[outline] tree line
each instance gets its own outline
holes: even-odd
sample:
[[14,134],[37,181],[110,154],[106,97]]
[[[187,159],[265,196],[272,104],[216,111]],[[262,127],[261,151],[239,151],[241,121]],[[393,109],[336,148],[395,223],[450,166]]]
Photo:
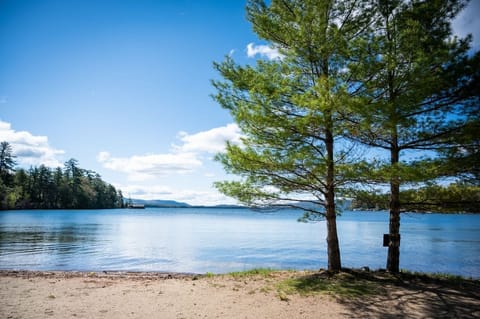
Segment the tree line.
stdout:
[[[480,213],[480,187],[464,181],[460,181],[446,185],[431,184],[412,189],[406,189],[400,192],[401,206],[405,211],[414,212],[430,212],[453,213],[465,212],[470,213]],[[351,209],[358,210],[389,210],[389,193],[379,191],[357,190],[354,195],[351,204]]]
[[64,163],[64,167],[50,168],[43,165],[27,169],[17,168],[11,145],[7,142],[0,142],[0,209],[89,209],[120,208],[124,206],[124,200],[121,190],[116,190],[115,187],[103,181],[98,173],[80,168],[77,160],[71,159]]
[[259,59],[254,63],[238,64],[228,55],[222,63],[213,63],[222,79],[213,81],[216,101],[230,112],[243,134],[242,145],[228,144],[226,152],[216,156],[228,172],[241,177],[234,181],[217,182],[216,186],[221,192],[251,206],[285,205],[305,210],[305,219],[325,218],[327,230],[328,270],[335,271],[341,270],[341,258],[336,225],[337,208],[336,199],[371,193],[374,188],[388,189],[381,201],[389,211],[387,270],[394,273],[399,272],[400,252],[400,213],[408,208],[408,202],[420,196],[425,205],[433,199],[440,203],[446,199],[429,184],[452,179],[471,185],[479,185],[480,53],[470,49],[471,35],[461,38],[453,35],[451,22],[467,4],[467,0],[294,0],[249,0],[246,7],[247,17],[258,37],[279,53],[275,60]]

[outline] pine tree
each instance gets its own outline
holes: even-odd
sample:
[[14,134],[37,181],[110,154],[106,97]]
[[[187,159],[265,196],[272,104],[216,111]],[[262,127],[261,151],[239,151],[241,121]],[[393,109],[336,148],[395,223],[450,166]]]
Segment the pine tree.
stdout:
[[372,11],[368,7],[369,1],[330,1],[326,0],[284,1],[272,0],[269,5],[262,1],[249,1],[247,7],[247,16],[258,36],[266,41],[281,54],[277,60],[258,60],[255,66],[239,66],[230,58],[215,66],[225,81],[214,81],[217,92],[215,98],[223,107],[229,110],[243,133],[243,145],[228,145],[226,153],[217,156],[228,172],[241,176],[241,181],[215,183],[218,189],[250,206],[287,205],[305,210],[305,219],[325,217],[327,225],[328,270],[339,271],[341,267],[340,251],[337,232],[335,198],[337,190],[352,178],[349,151],[346,141],[339,143],[344,121],[341,120],[352,97],[348,89],[349,81],[345,70],[349,57],[350,45],[363,36]]
[[377,161],[376,172],[367,172],[364,177],[369,181],[386,182],[390,185],[390,216],[387,270],[394,273],[399,271],[400,251],[400,220],[401,202],[400,193],[401,187],[409,183],[429,180],[440,176],[439,167],[431,164],[436,160],[415,158],[415,154],[427,154],[455,144],[455,133],[465,127],[468,120],[468,114],[478,112],[479,103],[478,96],[475,92],[478,85],[478,54],[469,56],[469,43],[472,38],[461,39],[453,38],[450,23],[467,1],[454,0],[422,1],[378,0],[376,21],[372,26],[371,37],[359,48],[357,61],[349,65],[350,74],[358,79],[356,88],[362,100],[354,110],[356,126],[352,126],[349,132],[352,139],[388,152],[388,161]]
[[12,180],[15,164],[16,166],[15,157],[13,154],[13,150],[11,146],[8,142],[4,141],[0,143],[0,178],[4,185],[9,186],[12,182]]

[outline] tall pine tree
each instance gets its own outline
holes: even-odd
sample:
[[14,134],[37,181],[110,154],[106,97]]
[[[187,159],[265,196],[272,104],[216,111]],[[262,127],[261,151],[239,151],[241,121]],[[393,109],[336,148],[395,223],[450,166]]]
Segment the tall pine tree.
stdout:
[[340,251],[337,233],[335,197],[338,189],[352,178],[349,151],[346,142],[340,143],[341,133],[345,130],[342,119],[350,103],[349,80],[346,69],[350,56],[350,46],[357,38],[364,37],[372,10],[368,6],[369,1],[297,0],[272,0],[268,5],[262,0],[248,1],[247,16],[258,36],[266,41],[282,55],[272,61],[260,60],[253,66],[237,66],[230,57],[215,66],[225,81],[214,81],[217,92],[215,98],[222,106],[230,111],[243,133],[243,145],[228,145],[226,153],[218,156],[227,171],[242,177],[240,181],[220,182],[216,184],[220,191],[248,205],[287,205],[304,209],[306,218],[325,217],[327,226],[328,270],[339,271],[341,267]]
[[376,165],[377,172],[369,172],[364,176],[366,180],[386,182],[390,185],[390,216],[387,270],[393,272],[399,272],[400,252],[400,218],[401,204],[400,191],[403,184],[436,178],[441,175],[440,166],[431,165],[437,161],[433,159],[418,161],[413,154],[420,154],[424,156],[458,143],[456,132],[465,128],[468,121],[468,114],[478,112],[479,103],[478,90],[478,53],[474,55],[469,54],[470,37],[459,39],[453,37],[450,22],[465,5],[467,1],[455,0],[410,1],[402,0],[377,0],[377,13],[375,22],[372,26],[371,37],[364,41],[357,52],[358,60],[349,65],[350,74],[358,79],[355,88],[362,100],[354,110],[355,116],[354,124],[349,131],[350,137],[367,145],[385,150],[388,154],[389,160]]

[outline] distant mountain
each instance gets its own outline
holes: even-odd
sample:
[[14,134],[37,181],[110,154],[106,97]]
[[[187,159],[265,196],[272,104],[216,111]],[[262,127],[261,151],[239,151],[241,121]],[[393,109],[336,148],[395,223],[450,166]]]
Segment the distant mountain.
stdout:
[[143,205],[146,207],[167,207],[180,208],[191,207],[188,203],[179,202],[171,200],[148,200],[136,199],[132,199],[132,203],[134,204],[138,204]]
[[208,206],[203,206],[206,207],[218,208],[233,209],[243,209],[248,208],[245,206],[229,204],[218,204],[220,205]]
[[[324,208],[321,203],[303,202],[290,202],[289,205],[273,205],[269,207],[265,207],[261,209],[292,209],[294,206],[298,209],[311,210],[315,211],[324,212]],[[352,204],[352,200],[348,199],[337,199],[335,203],[337,209],[341,211],[346,211],[351,210]]]
[[242,209],[246,208],[245,206],[225,204],[215,205],[191,205],[183,202],[179,202],[171,200],[152,200],[132,199],[131,202],[134,205],[142,205],[145,207],[169,208],[214,208],[237,209]]
[[[145,207],[170,208],[205,208],[244,209],[248,207],[238,205],[223,204],[215,205],[191,205],[187,203],[170,200],[152,200],[132,199],[132,204],[137,205],[142,205]],[[336,201],[337,206],[341,211],[350,210],[351,208],[351,200],[346,199]],[[298,207],[302,207],[305,209],[319,209],[319,206],[315,205],[311,203],[297,203]],[[290,208],[288,207],[283,207],[271,207],[275,209]]]

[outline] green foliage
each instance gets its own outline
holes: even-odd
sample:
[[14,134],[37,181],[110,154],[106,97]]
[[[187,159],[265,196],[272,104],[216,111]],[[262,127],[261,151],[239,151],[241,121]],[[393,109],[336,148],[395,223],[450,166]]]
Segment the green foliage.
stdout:
[[348,114],[350,104],[357,101],[348,87],[355,85],[345,73],[350,58],[351,45],[356,44],[356,40],[367,35],[366,31],[371,13],[368,0],[344,0],[340,1],[322,0],[289,1],[271,0],[268,5],[262,0],[252,0],[247,3],[247,17],[259,37],[267,41],[281,53],[281,57],[272,61],[258,60],[255,65],[237,66],[230,57],[213,65],[225,80],[212,82],[217,91],[215,98],[221,106],[230,111],[243,134],[242,145],[227,145],[226,153],[216,156],[228,172],[240,176],[240,180],[233,182],[219,182],[215,185],[220,191],[250,206],[286,205],[304,210],[307,217],[325,216],[327,221],[329,269],[338,271],[341,267],[336,225],[335,192],[351,180],[352,146],[345,140],[340,143],[347,122],[343,120]]
[[[382,2],[379,13],[372,28],[372,35],[364,50],[360,50],[359,55],[363,58],[348,65],[358,79],[359,90],[362,92],[363,102],[356,105],[355,112],[359,126],[353,126],[350,137],[359,140],[368,145],[399,153],[408,150],[434,150],[453,142],[454,133],[468,121],[468,115],[479,110],[476,82],[479,76],[478,65],[478,54],[471,58],[468,53],[470,38],[462,39],[452,39],[450,22],[464,5],[464,1],[409,2],[387,0]],[[402,180],[407,180],[399,170],[395,175],[402,176]],[[392,164],[402,163],[400,159]]]
[[439,168],[440,175],[450,177],[458,177],[467,184],[480,185],[480,154],[480,110],[475,114],[468,115],[469,120],[463,127],[453,133],[452,137],[455,142],[439,151],[441,156],[436,162],[436,164]]
[[374,190],[370,191],[364,190],[358,190],[352,193],[353,197],[352,203],[351,205],[351,209],[358,210],[356,209],[363,210],[387,210],[389,207],[389,193],[383,193]]
[[346,141],[340,142],[340,133],[345,130],[341,118],[345,116],[348,105],[354,100],[347,90],[349,83],[343,74],[351,40],[357,38],[369,15],[369,11],[353,10],[366,6],[368,1],[273,1],[268,5],[261,1],[249,1],[247,5],[247,16],[257,34],[281,52],[283,57],[272,61],[258,60],[255,65],[239,66],[229,56],[221,63],[213,64],[225,81],[213,81],[217,92],[215,98],[221,106],[229,110],[243,132],[242,145],[228,145],[226,153],[216,156],[228,172],[243,177],[235,182],[219,182],[215,184],[220,191],[250,206],[288,205],[304,209],[313,215],[323,215],[327,205],[332,205],[328,209],[334,210],[333,198],[335,191],[352,178],[351,159],[351,146]]
[[14,170],[15,162],[15,157],[12,152],[12,148],[10,144],[4,141],[0,143],[0,178],[3,184],[7,186],[11,185]]
[[447,186],[430,185],[413,190],[413,189],[403,191],[401,194],[401,200],[406,210],[415,211],[434,211],[450,213],[461,212],[480,213],[480,186],[475,186],[462,183],[453,183]]
[[113,186],[108,184],[101,179],[99,174],[79,168],[76,160],[72,159],[65,163],[65,169],[57,168],[53,170],[43,165],[36,167],[31,167],[28,171],[20,168],[16,170],[12,177],[12,183],[7,186],[0,179],[0,209],[55,209],[59,208],[72,209],[109,208],[123,207],[123,197],[120,191],[117,191]]
[[[250,0],[247,5],[247,16],[258,36],[281,53],[281,57],[272,61],[258,60],[255,65],[238,65],[228,56],[224,62],[213,64],[224,80],[212,82],[217,91],[215,98],[221,106],[230,111],[243,134],[242,145],[228,145],[226,153],[216,156],[227,171],[241,178],[233,182],[219,182],[215,185],[220,191],[250,206],[287,205],[305,210],[307,217],[327,216],[329,255],[336,241],[335,197],[358,183],[389,186],[390,238],[387,269],[392,272],[399,272],[400,212],[407,203],[401,200],[400,189],[449,175],[466,175],[478,177],[478,134],[480,53],[469,54],[471,37],[460,39],[452,35],[451,22],[467,2],[462,0],[431,1],[381,0],[377,1],[349,0],[342,1],[326,0],[273,0],[267,3],[261,0]],[[360,159],[355,153],[357,143],[380,150],[380,158]],[[364,200],[373,203],[384,201],[386,194],[377,198],[363,192]],[[451,163],[456,160],[462,161],[462,169],[456,169]],[[444,158],[431,155],[443,151]]]
[[390,210],[390,239],[387,263],[387,269],[392,272],[399,272],[400,220],[399,215],[404,206],[400,191],[404,187],[413,183],[429,181],[443,176],[442,167],[444,160],[420,157],[427,151],[435,152],[457,146],[457,150],[463,150],[459,132],[469,125],[471,114],[478,114],[480,105],[478,86],[480,53],[469,54],[470,37],[460,39],[452,36],[451,22],[467,2],[462,0],[428,1],[383,0],[378,2],[377,12],[371,26],[371,36],[363,39],[356,53],[360,57],[349,64],[351,75],[357,79],[356,89],[362,102],[352,105],[353,123],[357,124],[345,132],[347,136],[368,146],[386,151],[389,156],[388,160],[374,163],[374,169],[358,177],[369,183],[384,183],[390,186],[389,206]]
[[[406,211],[429,212],[457,213],[459,212],[480,213],[480,187],[463,183],[453,183],[446,186],[431,184],[425,186],[412,189],[407,189],[400,192],[400,196],[402,209]],[[353,193],[352,209],[381,210],[386,210],[389,206],[389,194],[384,192],[376,191],[360,190]]]

